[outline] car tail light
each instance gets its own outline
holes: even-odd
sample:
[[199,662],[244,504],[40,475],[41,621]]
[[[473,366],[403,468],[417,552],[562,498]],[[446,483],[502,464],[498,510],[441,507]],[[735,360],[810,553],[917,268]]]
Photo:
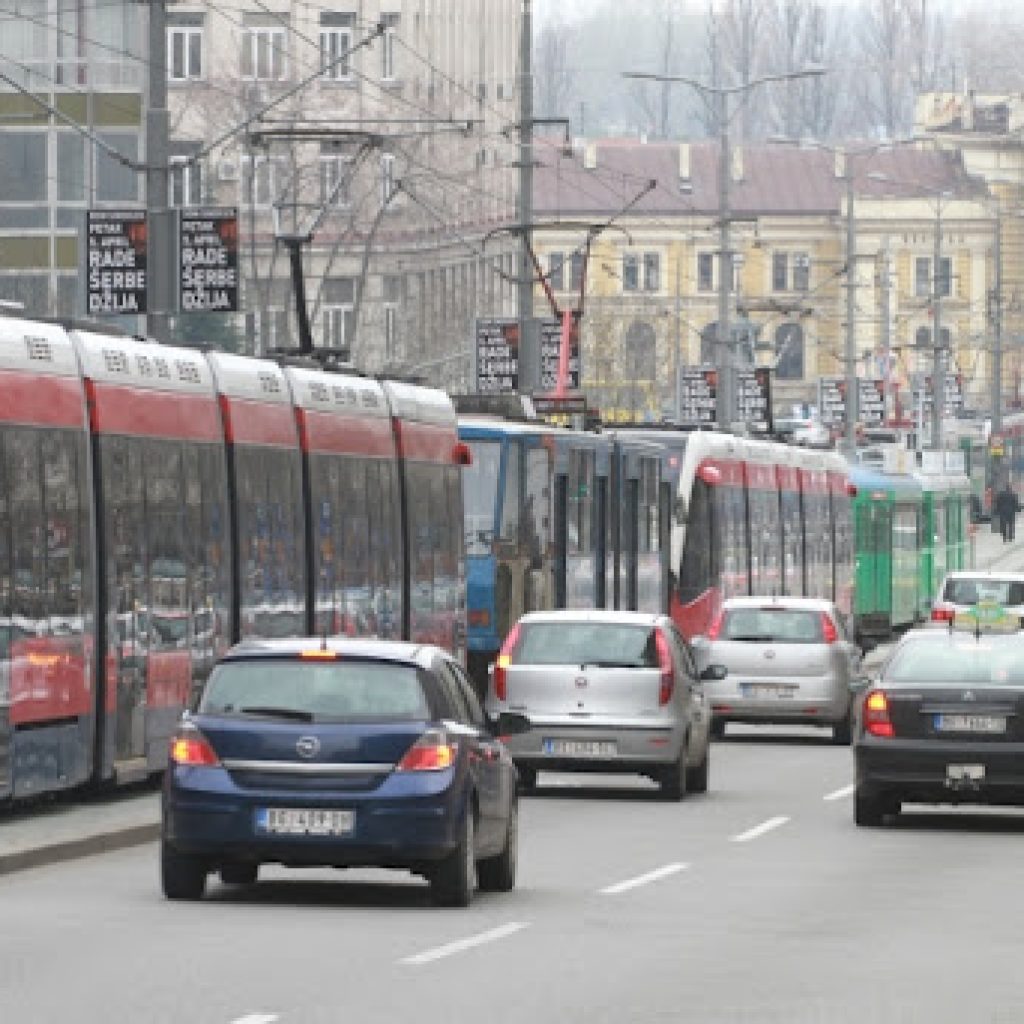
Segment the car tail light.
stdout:
[[219,758],[207,739],[195,728],[181,731],[172,737],[170,748],[170,760],[175,764],[183,766],[216,766],[220,764]]
[[718,639],[725,621],[725,610],[720,610],[709,627],[706,635],[709,640],[716,640]]
[[494,669],[494,679],[495,695],[498,700],[505,701],[507,697],[507,670],[512,663],[513,656],[521,635],[521,624],[517,623],[506,638],[500,650]]
[[671,700],[674,689],[674,674],[672,658],[667,638],[661,630],[655,630],[655,637],[656,650],[660,672],[659,701],[660,706],[667,705]]
[[943,605],[937,605],[932,608],[931,615],[931,620],[938,622],[949,622],[953,621],[955,614],[955,608]]
[[405,772],[438,771],[450,768],[454,763],[456,750],[456,746],[448,741],[447,735],[439,730],[431,730],[424,734],[406,753],[397,766],[397,770]]
[[829,644],[836,643],[839,638],[837,629],[829,614],[825,612],[821,612],[821,622],[822,634],[824,643]]
[[865,731],[873,736],[889,738],[895,735],[894,727],[889,715],[889,706],[887,696],[883,690],[872,690],[865,696],[863,719]]

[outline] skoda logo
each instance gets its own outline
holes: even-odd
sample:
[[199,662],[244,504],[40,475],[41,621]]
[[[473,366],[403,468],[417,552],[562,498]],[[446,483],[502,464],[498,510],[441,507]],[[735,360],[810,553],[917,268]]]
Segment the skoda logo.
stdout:
[[296,750],[299,756],[308,759],[315,757],[320,749],[320,742],[316,737],[310,736],[304,736],[299,739],[296,744]]

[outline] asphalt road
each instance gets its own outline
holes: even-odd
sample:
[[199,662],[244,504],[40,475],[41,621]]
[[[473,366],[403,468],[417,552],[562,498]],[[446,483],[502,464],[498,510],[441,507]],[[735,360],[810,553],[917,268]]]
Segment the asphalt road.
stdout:
[[512,894],[480,896],[468,911],[432,908],[424,885],[403,874],[266,871],[253,890],[228,889],[215,883],[203,904],[170,904],[158,895],[155,844],[0,877],[0,1020],[5,1024],[127,1021],[226,1024],[446,1021],[531,1022],[874,1022],[1007,1022],[1024,1020],[1024,934],[1018,913],[1024,814],[913,809],[893,828],[860,830],[852,824],[850,751],[831,746],[824,731],[747,730],[713,745],[711,792],[676,805],[662,803],[648,782],[544,775],[553,784],[522,803],[521,884]]

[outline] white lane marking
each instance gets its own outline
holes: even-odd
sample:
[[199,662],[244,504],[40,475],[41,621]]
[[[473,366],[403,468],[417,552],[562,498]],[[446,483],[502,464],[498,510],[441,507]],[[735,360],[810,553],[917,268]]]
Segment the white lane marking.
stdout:
[[733,842],[742,843],[756,838],[787,823],[791,819],[786,816],[777,816],[767,820],[756,826],[731,838]]
[[825,795],[823,798],[824,801],[833,801],[841,799],[850,795],[853,793],[854,787],[852,783]]
[[273,1024],[280,1019],[278,1014],[258,1014],[250,1014],[235,1020],[231,1024]]
[[684,863],[675,862],[663,866],[639,876],[613,884],[599,890],[602,895],[616,895],[675,874],[686,869],[688,865]]
[[529,922],[512,922],[488,931],[443,945],[426,951],[403,958],[399,962],[404,964],[415,965],[429,963],[489,943],[508,937],[528,927]]

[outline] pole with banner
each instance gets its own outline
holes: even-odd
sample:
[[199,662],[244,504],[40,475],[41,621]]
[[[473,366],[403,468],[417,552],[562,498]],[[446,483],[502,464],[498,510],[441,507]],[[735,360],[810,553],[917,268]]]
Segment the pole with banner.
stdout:
[[106,210],[87,210],[86,243],[86,307],[89,315],[109,314],[144,315],[148,309],[147,230],[148,225],[146,212],[138,209]]

